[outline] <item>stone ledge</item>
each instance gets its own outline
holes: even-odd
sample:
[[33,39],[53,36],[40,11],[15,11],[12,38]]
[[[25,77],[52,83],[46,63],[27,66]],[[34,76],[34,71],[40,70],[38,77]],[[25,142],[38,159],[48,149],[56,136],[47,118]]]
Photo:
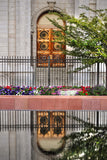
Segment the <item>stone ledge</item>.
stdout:
[[1,95],[0,98],[0,110],[38,110],[51,110],[55,111],[62,110],[107,110],[107,96],[46,96],[48,95],[40,96],[28,96],[30,95],[23,96],[5,95]]

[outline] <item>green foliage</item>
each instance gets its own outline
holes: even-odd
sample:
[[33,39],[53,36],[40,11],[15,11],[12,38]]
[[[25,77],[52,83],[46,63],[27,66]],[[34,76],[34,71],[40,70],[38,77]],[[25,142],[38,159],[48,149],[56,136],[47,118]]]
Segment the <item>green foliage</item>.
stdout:
[[107,95],[107,89],[103,86],[97,86],[90,88],[90,94],[93,95],[97,95],[95,96],[99,95],[102,96],[103,95]]
[[[82,65],[75,69],[75,71],[81,70],[90,66],[96,63],[105,63],[106,65],[106,71],[107,69],[107,9],[101,10],[94,10],[86,6],[80,7],[90,12],[93,12],[93,15],[95,16],[89,17],[84,13],[80,14],[79,18],[76,18],[65,13],[60,13],[62,14],[56,13],[54,14],[56,14],[60,17],[58,18],[65,22],[65,26],[61,26],[57,21],[53,19],[53,20],[48,18],[52,23],[54,25],[59,29],[56,33],[55,31],[54,34],[59,35],[55,40],[57,42],[67,46],[63,51],[64,54],[73,56],[77,57],[82,61]],[[106,89],[107,87],[107,71],[106,73]]]
[[[69,135],[65,136],[64,139],[66,142],[66,146],[67,146],[64,150],[60,157],[61,158],[55,158],[58,160],[106,160],[107,158],[107,153],[106,155],[107,147],[107,127],[97,127],[91,124],[84,122],[85,128],[83,131],[79,132],[73,132]],[[79,119],[79,121],[83,121],[81,120]],[[77,120],[78,122],[78,119]]]
[[57,23],[59,22],[54,20],[47,18],[60,30],[56,32],[56,35],[60,35],[55,40],[59,42],[61,39],[61,43],[66,44],[66,46],[72,47],[69,49],[64,50],[64,54],[65,54],[78,57],[82,59],[82,63],[87,67],[87,63],[89,67],[90,66],[95,63],[97,62],[102,63],[107,63],[107,9],[103,10],[93,10],[88,7],[85,6],[81,8],[83,8],[94,13],[96,15],[92,17],[87,17],[84,12],[78,17],[80,18],[76,18],[73,16],[69,16],[68,14],[64,13],[58,14],[59,18],[65,22],[65,26],[61,26],[61,25]]

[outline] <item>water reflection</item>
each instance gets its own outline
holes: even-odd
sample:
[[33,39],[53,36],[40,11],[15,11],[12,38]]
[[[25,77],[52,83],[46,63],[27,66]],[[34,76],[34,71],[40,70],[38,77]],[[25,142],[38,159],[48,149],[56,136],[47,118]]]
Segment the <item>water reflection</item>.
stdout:
[[0,160],[51,160],[51,157],[47,155],[42,154],[38,149],[37,144],[37,136],[36,129],[32,131],[28,128],[29,129],[24,129],[8,130],[0,131]]

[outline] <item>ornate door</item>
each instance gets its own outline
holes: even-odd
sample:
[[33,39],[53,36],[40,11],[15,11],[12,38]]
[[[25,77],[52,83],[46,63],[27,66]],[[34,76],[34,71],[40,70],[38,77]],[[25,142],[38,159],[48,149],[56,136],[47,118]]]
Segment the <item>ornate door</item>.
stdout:
[[37,133],[37,142],[40,149],[44,151],[49,153],[50,152],[54,153],[62,148],[63,148],[65,142],[64,141],[63,139],[61,142],[62,137],[65,136],[65,112],[48,112],[38,111],[37,114],[37,122],[38,126]]
[[38,66],[40,66],[47,67],[48,65],[48,57],[50,57],[50,66],[53,67],[64,67],[65,65],[64,61],[65,57],[65,56],[62,52],[62,51],[64,48],[65,47],[61,44],[57,42],[54,42],[55,38],[54,33],[53,35],[53,31],[56,30],[51,28],[47,29],[41,28],[42,29],[38,29],[37,44],[37,50]]
[[64,136],[65,135],[65,131],[64,127],[65,123],[65,112],[37,112],[38,130],[38,137],[60,137],[60,138]]

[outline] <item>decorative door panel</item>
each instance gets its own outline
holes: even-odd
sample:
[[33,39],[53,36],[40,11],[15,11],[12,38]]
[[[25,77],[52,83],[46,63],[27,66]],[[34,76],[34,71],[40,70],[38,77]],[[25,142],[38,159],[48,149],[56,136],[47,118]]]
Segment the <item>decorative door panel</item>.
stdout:
[[49,130],[50,125],[48,112],[37,112],[37,117],[38,131],[37,133],[38,137],[50,137],[50,128]]
[[48,64],[48,58],[50,54],[50,30],[48,29],[38,29],[37,45],[37,52],[38,64],[37,62],[38,66],[45,67],[46,66],[47,68]]
[[[62,49],[63,51],[64,47],[61,43],[55,42],[54,43],[55,37],[53,34],[53,29],[49,28],[51,29],[38,29],[37,44],[37,54],[38,62],[38,66],[44,67],[45,65],[47,68],[48,64],[48,58],[50,55],[50,66],[53,67],[64,67],[65,65],[64,58],[65,60],[65,55],[62,54]],[[57,58],[57,62],[56,60]],[[61,60],[63,61],[60,61]]]
[[65,112],[37,112],[37,117],[38,129],[38,133],[37,131],[38,138],[44,137],[45,138],[51,138],[60,137],[60,138],[64,136],[65,134],[65,127],[64,129],[65,122]]
[[62,137],[65,135],[65,131],[64,127],[65,121],[65,113],[63,112],[52,112],[52,115],[51,122],[53,126],[52,129],[52,136],[55,137],[59,136]]

